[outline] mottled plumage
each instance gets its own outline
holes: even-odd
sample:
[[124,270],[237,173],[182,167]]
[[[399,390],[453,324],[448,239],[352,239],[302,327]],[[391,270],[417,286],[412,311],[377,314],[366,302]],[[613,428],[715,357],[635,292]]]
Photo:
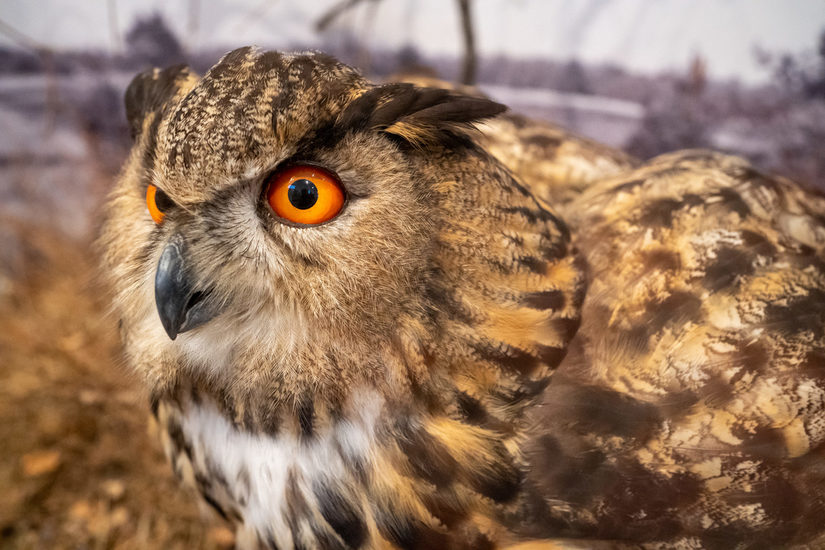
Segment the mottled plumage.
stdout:
[[[228,54],[200,80],[183,67],[140,74],[127,91],[127,109],[136,144],[109,201],[100,243],[129,362],[148,384],[168,455],[177,474],[235,526],[240,548],[558,548],[562,547],[749,548],[805,543],[819,536],[823,514],[825,414],[825,199],[787,181],[762,175],[741,159],[704,152],[675,153],[640,165],[623,154],[510,114],[492,119],[503,107],[479,96],[405,84],[374,85],[321,53],[290,55],[244,48]],[[264,181],[278,167],[299,160],[338,173],[348,198],[339,216],[321,226],[301,227],[278,220],[264,199]],[[201,303],[212,319],[170,340],[157,315],[153,281],[171,246],[192,280],[188,307]],[[173,203],[160,225],[153,223],[144,202],[148,184],[159,187]]]

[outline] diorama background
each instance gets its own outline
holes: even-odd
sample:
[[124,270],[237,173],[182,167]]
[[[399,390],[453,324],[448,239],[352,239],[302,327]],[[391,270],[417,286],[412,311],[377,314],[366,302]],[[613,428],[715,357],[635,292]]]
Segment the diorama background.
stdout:
[[[100,205],[130,146],[121,97],[132,76],[144,68],[186,62],[201,74],[228,50],[246,44],[289,50],[323,49],[378,80],[413,71],[453,81],[463,77],[468,57],[458,0],[268,0],[141,2],[136,0],[19,2],[0,2],[0,446],[0,546],[14,548],[224,548],[232,546],[232,534],[219,520],[205,525],[193,501],[179,490],[147,424],[146,396],[137,379],[121,363],[116,332],[94,275],[96,261],[92,243]],[[825,191],[825,12],[821,0],[778,2],[766,0],[584,0],[467,0],[474,39],[475,85],[516,111],[547,120],[644,158],[680,148],[706,147],[744,155],[760,168]]]

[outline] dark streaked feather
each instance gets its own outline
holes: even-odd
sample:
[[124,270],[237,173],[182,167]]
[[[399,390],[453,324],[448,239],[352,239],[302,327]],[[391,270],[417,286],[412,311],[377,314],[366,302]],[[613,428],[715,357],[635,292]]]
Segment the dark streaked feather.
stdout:
[[174,94],[178,88],[180,82],[190,76],[190,69],[184,65],[177,65],[162,70],[156,69],[151,69],[138,74],[131,82],[127,88],[124,99],[126,114],[133,140],[140,134],[146,115],[161,108]]
[[459,126],[473,123],[499,114],[506,110],[506,106],[487,99],[468,96],[447,90],[435,88],[419,88],[409,84],[391,84],[372,88],[351,102],[340,115],[336,126],[342,130],[374,129],[396,135],[414,144],[420,144],[435,141],[456,130]]

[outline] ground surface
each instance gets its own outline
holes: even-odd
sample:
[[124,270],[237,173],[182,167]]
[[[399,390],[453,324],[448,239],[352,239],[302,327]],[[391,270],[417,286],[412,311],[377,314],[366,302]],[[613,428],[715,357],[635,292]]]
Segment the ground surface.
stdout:
[[232,536],[227,527],[203,521],[194,499],[179,489],[151,431],[146,394],[121,363],[113,320],[105,315],[104,299],[93,281],[93,256],[83,241],[69,240],[52,231],[17,225],[8,216],[1,221],[4,237],[18,237],[22,245],[0,273],[0,512],[0,548],[86,549],[225,548],[232,546]]

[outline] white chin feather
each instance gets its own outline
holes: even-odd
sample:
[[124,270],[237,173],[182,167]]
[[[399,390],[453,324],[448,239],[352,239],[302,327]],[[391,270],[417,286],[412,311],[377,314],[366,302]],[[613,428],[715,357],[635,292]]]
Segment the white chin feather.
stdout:
[[239,431],[223,417],[214,405],[206,401],[187,410],[182,419],[182,429],[192,443],[192,465],[195,471],[217,470],[224,479],[232,481],[248,477],[248,483],[229,484],[235,494],[230,495],[243,518],[244,524],[238,528],[242,538],[255,533],[274,535],[279,548],[289,548],[293,546],[284,508],[288,471],[293,470],[297,473],[296,482],[309,506],[316,506],[316,498],[312,492],[313,480],[322,479],[327,481],[351,476],[344,463],[341,453],[365,463],[369,463],[377,424],[384,402],[376,392],[364,390],[354,392],[352,407],[353,415],[341,421],[335,429],[319,430],[310,441],[299,441],[295,435],[288,433],[275,437],[264,434],[253,434]]
[[280,309],[276,314],[270,307],[268,310],[258,309],[240,314],[223,313],[202,326],[178,336],[174,344],[182,355],[187,364],[207,370],[209,374],[217,376],[227,372],[236,357],[254,355],[260,350],[266,350],[270,360],[276,361],[281,357],[288,357],[292,350],[302,343],[308,333],[302,316],[293,311]]

